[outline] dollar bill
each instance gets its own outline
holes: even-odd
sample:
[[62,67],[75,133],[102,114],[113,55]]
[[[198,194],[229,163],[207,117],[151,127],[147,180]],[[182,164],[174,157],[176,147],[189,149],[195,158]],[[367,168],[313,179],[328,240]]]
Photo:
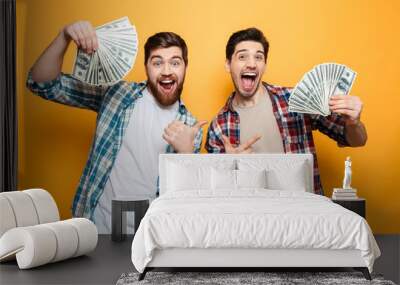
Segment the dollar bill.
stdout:
[[314,66],[312,70],[308,71],[296,85],[289,98],[289,112],[294,112],[316,114],[327,116],[331,114],[329,107],[329,100],[334,95],[345,95],[349,94],[356,77],[357,73],[345,65],[334,63],[325,63]]
[[95,52],[89,55],[78,49],[74,63],[72,74],[77,79],[92,85],[112,85],[123,79],[129,72],[132,68],[135,62],[138,49],[138,42],[136,28],[132,25],[127,16],[107,23],[95,28],[98,41],[99,47]]

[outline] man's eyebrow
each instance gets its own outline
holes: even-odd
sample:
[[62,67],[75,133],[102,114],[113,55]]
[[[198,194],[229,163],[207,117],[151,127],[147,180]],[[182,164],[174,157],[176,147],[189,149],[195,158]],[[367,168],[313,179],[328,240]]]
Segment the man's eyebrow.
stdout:
[[180,56],[176,55],[171,58],[172,59],[179,59],[181,60],[184,59]]
[[[153,58],[159,59],[163,59],[162,56],[158,55],[152,55],[150,58],[150,60],[155,59]],[[171,58],[172,59],[178,59],[182,60],[183,58],[180,56],[176,55]]]
[[[249,51],[246,49],[240,49],[242,50],[238,50],[234,53],[236,54],[242,52]],[[264,56],[264,51],[260,50],[257,50],[256,53],[262,53]]]
[[159,55],[152,55],[150,58],[150,60],[155,59],[153,58],[161,59],[163,58]]
[[241,52],[248,51],[247,49],[240,49],[242,50],[238,50],[234,53],[236,54]]

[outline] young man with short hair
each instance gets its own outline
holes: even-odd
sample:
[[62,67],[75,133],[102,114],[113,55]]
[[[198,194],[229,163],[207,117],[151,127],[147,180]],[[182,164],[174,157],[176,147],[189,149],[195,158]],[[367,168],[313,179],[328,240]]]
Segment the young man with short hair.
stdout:
[[171,152],[187,153],[200,151],[202,136],[201,127],[207,122],[198,122],[188,111],[180,99],[185,77],[188,61],[186,44],[180,36],[171,32],[158,33],[150,37],[145,44],[145,64],[148,80],[140,83],[121,81],[112,86],[93,86],[77,80],[70,75],[61,73],[63,58],[70,42],[74,41],[79,48],[90,54],[98,48],[96,33],[88,21],[80,21],[64,27],[55,39],[34,64],[28,76],[27,85],[30,90],[45,99],[72,106],[97,111],[96,131],[89,157],[78,186],[72,206],[73,216],[93,219],[100,233],[111,233],[111,199],[117,196],[132,196],[150,198],[156,197],[158,173],[158,157],[160,153]]
[[323,190],[321,184],[313,138],[312,131],[317,129],[336,141],[341,146],[361,146],[366,143],[367,137],[365,128],[360,119],[362,103],[358,97],[349,95],[345,96],[333,96],[329,103],[332,114],[326,117],[308,114],[292,113],[288,112],[288,100],[292,89],[269,84],[261,80],[265,71],[269,47],[269,43],[261,31],[255,28],[250,28],[233,33],[228,41],[226,48],[226,69],[231,75],[235,90],[228,99],[225,105],[210,124],[205,148],[211,153],[312,153],[314,157],[314,192],[323,195]]

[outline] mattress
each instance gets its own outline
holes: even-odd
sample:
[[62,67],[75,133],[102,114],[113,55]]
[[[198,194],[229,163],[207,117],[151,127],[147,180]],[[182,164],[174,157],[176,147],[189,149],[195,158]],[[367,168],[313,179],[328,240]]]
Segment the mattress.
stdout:
[[329,198],[307,192],[260,189],[242,189],[238,191],[231,191],[227,190],[211,194],[193,189],[184,191],[167,193],[154,200],[139,227],[132,244],[132,261],[136,269],[141,273],[152,260],[156,250],[171,249],[318,249],[345,250],[359,250],[364,261],[370,272],[372,271],[374,260],[381,254],[366,219],[332,202]]

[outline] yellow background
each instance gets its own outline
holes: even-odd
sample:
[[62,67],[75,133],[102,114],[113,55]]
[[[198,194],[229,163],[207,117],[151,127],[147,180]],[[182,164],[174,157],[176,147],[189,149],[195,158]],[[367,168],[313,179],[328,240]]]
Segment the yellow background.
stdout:
[[[70,205],[87,158],[94,131],[96,114],[90,111],[73,108],[53,103],[32,95],[25,87],[25,80],[28,69],[64,25],[82,19],[88,20],[95,26],[127,15],[138,30],[140,47],[135,67],[126,79],[137,81],[145,79],[143,46],[146,39],[158,31],[173,31],[179,34],[186,40],[189,50],[189,65],[183,95],[185,103],[198,119],[211,120],[225,101],[232,89],[231,77],[224,71],[225,45],[230,34],[237,30],[253,26],[263,30],[270,42],[270,52],[264,80],[276,85],[293,86],[301,79],[302,75],[316,64],[326,62],[344,63],[359,73],[351,93],[360,96],[365,104],[361,119],[367,126],[369,138],[366,146],[362,148],[338,148],[334,141],[316,132],[315,137],[325,193],[330,197],[333,187],[341,187],[345,156],[351,156],[353,160],[353,187],[357,188],[359,196],[367,198],[367,219],[375,233],[400,233],[400,157],[399,153],[400,131],[399,123],[400,93],[398,69],[400,65],[399,33],[400,25],[400,1],[327,0],[233,1],[204,0],[200,1],[177,0],[163,1],[139,0],[98,0],[94,1],[17,0],[17,63],[19,122],[19,189],[39,187],[49,190],[55,198],[63,218],[70,217]],[[72,44],[66,55],[63,69],[66,73],[71,71],[75,48]]]

